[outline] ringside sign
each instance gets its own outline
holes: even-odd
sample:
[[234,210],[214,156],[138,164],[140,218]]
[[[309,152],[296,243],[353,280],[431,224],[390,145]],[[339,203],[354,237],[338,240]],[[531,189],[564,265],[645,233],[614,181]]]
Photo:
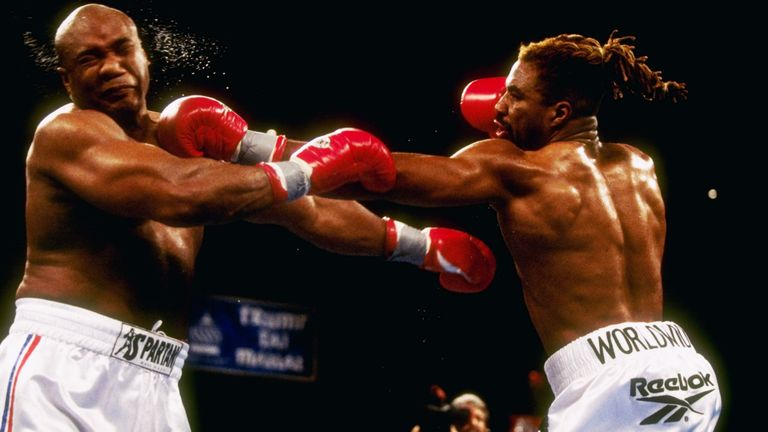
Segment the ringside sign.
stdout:
[[311,313],[305,308],[293,305],[276,304],[246,299],[219,297],[210,297],[192,317],[189,333],[189,356],[187,361],[193,366],[228,373],[265,375],[293,379],[314,380],[316,373],[316,339],[314,319]]

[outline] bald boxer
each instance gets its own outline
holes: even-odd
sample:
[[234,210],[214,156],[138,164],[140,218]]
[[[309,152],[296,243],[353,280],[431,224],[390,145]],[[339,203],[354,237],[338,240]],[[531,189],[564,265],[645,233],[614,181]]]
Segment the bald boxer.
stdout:
[[651,158],[633,146],[599,140],[596,115],[605,93],[615,98],[634,95],[650,100],[685,100],[685,85],[661,79],[661,74],[648,68],[645,57],[636,57],[631,37],[609,39],[604,45],[589,37],[565,34],[522,46],[507,78],[476,81],[465,91],[462,111],[472,124],[485,129],[493,138],[471,144],[450,157],[396,153],[397,186],[379,197],[418,206],[443,206],[488,203],[496,210],[501,232],[516,263],[530,317],[549,355],[544,368],[556,397],[548,412],[550,431],[656,430],[695,431],[713,431],[722,407],[717,379],[710,363],[699,354],[681,326],[663,320],[661,265],[666,230],[664,205]]
[[[494,270],[485,245],[463,232],[438,228],[419,230],[373,215],[357,203],[306,196],[329,191],[347,182],[356,182],[380,192],[392,186],[395,177],[390,153],[379,140],[364,131],[344,129],[322,136],[295,149],[287,161],[267,161],[246,165],[228,164],[206,158],[180,158],[157,146],[159,113],[147,110],[148,61],[133,21],[120,11],[92,3],[74,10],[60,25],[55,40],[61,79],[73,102],[54,111],[39,124],[27,157],[27,260],[23,279],[18,287],[15,320],[0,348],[0,431],[88,430],[93,431],[186,431],[190,429],[177,384],[187,352],[183,317],[205,224],[242,220],[282,225],[324,249],[351,254],[381,255],[459,277],[464,282],[444,284],[446,288],[466,292],[485,288]],[[263,248],[251,253],[270,253]]]

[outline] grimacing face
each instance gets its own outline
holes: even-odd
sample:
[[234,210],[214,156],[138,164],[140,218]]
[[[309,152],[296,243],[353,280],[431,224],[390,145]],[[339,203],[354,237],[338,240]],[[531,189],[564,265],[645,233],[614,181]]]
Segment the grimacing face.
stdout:
[[115,14],[105,16],[85,17],[76,19],[67,29],[60,43],[61,68],[59,72],[73,102],[80,108],[102,111],[113,117],[135,116],[147,110],[145,98],[148,89],[149,75],[148,68],[149,62],[141,45],[135,25],[128,17]]

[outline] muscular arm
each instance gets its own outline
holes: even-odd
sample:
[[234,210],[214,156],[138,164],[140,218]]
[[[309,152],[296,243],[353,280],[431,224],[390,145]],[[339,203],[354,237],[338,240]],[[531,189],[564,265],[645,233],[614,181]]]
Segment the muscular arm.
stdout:
[[465,205],[481,203],[496,203],[507,198],[511,190],[523,186],[530,168],[526,162],[522,151],[510,142],[501,140],[487,140],[469,145],[450,157],[411,153],[393,153],[397,172],[397,181],[395,187],[383,194],[372,194],[359,188],[346,187],[334,192],[334,196],[361,199],[369,199],[382,198],[400,203],[424,207]]
[[[494,173],[499,161],[477,145],[470,145],[450,157],[412,153],[392,153],[397,169],[397,178],[396,187],[384,194],[376,194],[368,191],[356,184],[344,187],[328,196],[347,198],[367,199],[382,198],[401,203],[422,206],[441,206],[471,204],[489,201],[490,197],[501,192],[498,187],[499,180]],[[287,160],[304,142],[288,139],[283,159]]]
[[274,224],[282,226],[302,238],[325,250],[348,255],[359,255],[380,256],[384,254],[385,221],[356,202],[308,196],[290,203],[279,204],[264,210],[254,217],[248,219],[249,222]]
[[488,170],[484,169],[485,165],[482,160],[475,157],[463,157],[459,156],[447,157],[410,153],[396,153],[394,157],[397,169],[397,182],[395,187],[387,193],[386,198],[405,204],[424,206],[443,206],[471,204],[488,201],[499,194],[498,179],[494,178]]
[[225,222],[254,215],[272,203],[272,192],[269,182],[261,169],[220,163],[207,159],[179,159],[152,145],[136,142],[129,137],[106,115],[93,111],[79,111],[71,113],[59,114],[45,121],[37,131],[28,158],[28,167],[31,173],[41,174],[50,180],[59,183],[93,205],[111,213],[125,217],[150,219],[174,226],[183,226]]

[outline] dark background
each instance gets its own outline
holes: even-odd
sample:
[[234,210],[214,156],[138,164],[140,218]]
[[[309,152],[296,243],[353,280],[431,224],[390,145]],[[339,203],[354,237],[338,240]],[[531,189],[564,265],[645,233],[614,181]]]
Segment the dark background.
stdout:
[[[736,395],[745,348],[735,342],[745,331],[742,290],[760,291],[759,285],[741,267],[746,253],[736,246],[751,229],[738,210],[733,150],[746,130],[733,120],[740,115],[731,90],[742,85],[741,70],[727,65],[729,39],[716,29],[732,17],[726,10],[634,10],[545,8],[520,12],[511,5],[430,9],[372,4],[341,8],[327,5],[253,4],[245,11],[236,2],[224,1],[198,7],[182,2],[122,2],[107,3],[128,12],[146,32],[144,39],[153,62],[149,106],[157,111],[181,94],[201,93],[222,99],[249,121],[252,129],[274,128],[295,138],[308,139],[342,126],[362,127],[381,137],[394,150],[448,155],[483,136],[462,121],[457,104],[464,84],[482,76],[506,75],[520,43],[562,33],[581,33],[605,41],[613,28],[638,37],[636,54],[649,56],[650,67],[663,70],[665,78],[688,82],[691,100],[682,104],[652,104],[632,99],[605,103],[599,120],[602,140],[630,142],[654,157],[667,206],[668,238],[664,263],[666,318],[679,321],[716,368],[725,403],[719,430],[736,430],[751,423],[745,403]],[[487,242],[498,258],[497,278],[486,292],[463,296],[441,290],[435,274],[373,258],[338,256],[319,250],[279,228],[238,223],[208,228],[199,263],[199,288],[205,292],[311,306],[319,320],[318,376],[316,382],[293,382],[268,378],[225,376],[187,368],[183,379],[189,415],[197,430],[362,430],[407,431],[416,422],[431,384],[441,384],[451,398],[464,390],[476,392],[488,401],[494,431],[506,431],[509,414],[536,411],[528,384],[528,371],[542,367],[545,356],[527,315],[513,262],[499,235],[494,213],[486,206],[444,209],[419,209],[371,201],[368,208],[418,227],[440,225],[468,231]],[[37,122],[67,99],[54,73],[41,67],[37,53],[66,14],[80,3],[24,2],[12,7],[4,39],[7,102],[2,164],[7,225],[2,243],[0,328],[4,331],[12,320],[14,290],[24,269],[24,157]],[[160,33],[172,38],[163,51],[153,48],[151,40]],[[706,197],[712,187],[718,191],[717,200]],[[738,158],[750,158],[749,149]]]

